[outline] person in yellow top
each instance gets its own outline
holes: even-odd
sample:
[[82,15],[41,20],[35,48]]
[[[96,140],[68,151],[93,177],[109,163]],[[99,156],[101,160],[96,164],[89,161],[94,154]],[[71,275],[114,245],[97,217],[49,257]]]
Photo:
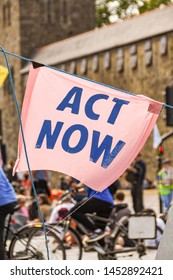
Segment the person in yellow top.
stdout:
[[173,168],[171,165],[171,161],[170,159],[166,159],[164,160],[163,161],[163,166],[159,171],[157,174],[157,187],[158,187],[162,203],[162,211],[163,213],[167,211],[171,204],[173,192]]

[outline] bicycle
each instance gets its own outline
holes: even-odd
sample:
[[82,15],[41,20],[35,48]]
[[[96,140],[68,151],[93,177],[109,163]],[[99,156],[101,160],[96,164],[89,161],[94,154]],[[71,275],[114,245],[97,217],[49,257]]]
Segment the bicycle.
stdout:
[[[128,206],[125,202],[124,204],[117,204],[113,206],[111,214],[109,218],[100,217],[94,213],[92,214],[86,213],[86,215],[100,227],[100,226],[105,229],[105,234],[104,237],[97,241],[91,242],[87,245],[87,240],[89,240],[88,235],[88,231],[82,224],[75,220],[77,226],[76,229],[71,229],[70,224],[71,218],[64,220],[62,225],[63,229],[63,236],[62,241],[68,231],[72,230],[75,237],[77,241],[75,245],[79,247],[76,251],[77,260],[82,258],[82,251],[84,247],[81,241],[80,234],[86,236],[85,243],[88,247],[88,249],[93,249],[97,252],[99,260],[116,260],[123,257],[128,257],[137,252],[139,259],[146,254],[146,248],[144,240],[150,237],[143,238],[139,235],[134,239],[128,237],[129,228],[128,226],[130,217],[126,216],[121,218],[117,223],[116,220],[116,216],[118,211]],[[153,217],[154,225],[154,231],[156,231],[155,215],[148,215]],[[73,199],[70,193],[66,192],[64,196],[71,196],[71,199]],[[121,246],[120,242],[123,240],[125,246]],[[138,214],[137,217],[140,217],[140,215],[148,217],[146,215]],[[109,227],[109,233],[105,228]],[[155,237],[153,234],[153,238]]]
[[61,240],[65,249],[66,253],[66,260],[80,260],[82,259],[83,251],[83,247],[81,238],[79,233],[74,229],[70,226],[70,223],[71,219],[68,219],[61,226],[59,224],[58,226],[55,224],[49,224],[49,228],[50,227],[57,232],[56,233]]
[[[46,241],[48,246],[49,254],[49,258],[52,260],[65,260],[66,256],[65,249],[62,242],[56,233],[53,228],[46,224],[45,227],[45,231],[44,230],[42,223],[34,223],[32,222],[24,226],[17,230],[12,229],[10,225],[11,224],[11,220],[13,213],[19,209],[19,205],[13,209],[13,211],[7,218],[7,223],[5,227],[4,242],[4,246],[7,258],[11,260],[44,260],[48,259],[46,248]],[[45,232],[46,230],[47,240],[45,240]]]
[[[66,208],[62,207],[62,209],[58,211],[60,220],[56,223],[48,223],[49,227],[51,227],[56,233],[63,243],[63,245],[66,251],[66,259],[69,260],[78,260],[82,259],[83,247],[80,235],[71,225],[71,217],[67,218],[69,219],[64,218],[68,215],[68,211]],[[69,198],[71,202],[75,204],[75,202],[70,192],[69,191],[65,191],[62,195],[59,201],[58,205],[63,205],[61,204]]]
[[[128,238],[128,229],[129,217],[123,217],[117,222],[115,222],[112,228],[109,228],[109,227],[111,223],[111,218],[106,219],[98,216],[94,214],[87,214],[91,219],[97,223],[98,222],[104,223],[109,229],[105,234],[105,235],[102,239],[88,244],[90,244],[91,248],[93,247],[97,253],[99,261],[100,260],[116,260],[124,258],[130,257],[135,253],[137,253],[139,258],[142,258],[146,253],[146,248],[143,240],[139,238],[140,239],[132,239]],[[119,204],[114,206],[113,211],[114,212],[115,210],[115,214],[116,216],[116,211],[118,211],[124,207],[126,207],[126,204]]]

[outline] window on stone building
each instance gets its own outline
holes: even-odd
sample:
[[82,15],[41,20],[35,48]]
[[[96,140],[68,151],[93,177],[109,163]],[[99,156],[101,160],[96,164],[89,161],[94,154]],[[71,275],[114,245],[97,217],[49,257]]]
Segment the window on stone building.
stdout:
[[104,67],[107,71],[110,67],[111,65],[111,58],[110,51],[106,51],[108,52],[105,52],[104,57]]
[[81,74],[86,74],[87,72],[87,60],[88,59],[84,58],[81,60],[81,64],[80,69]]
[[117,70],[118,72],[122,72],[124,69],[124,53],[122,48],[119,48],[117,51]]
[[160,39],[160,47],[159,45],[160,53],[161,55],[165,55],[167,52],[167,36],[162,36]]
[[137,47],[135,44],[131,46],[130,49],[130,66],[133,70],[134,69],[137,67]]
[[151,40],[147,40],[145,43],[145,57],[144,55],[145,60],[145,64],[146,66],[150,66],[152,63],[152,45]]
[[4,27],[12,25],[11,24],[11,5],[10,1],[7,1],[3,6],[2,12],[3,14],[3,25]]
[[76,61],[72,61],[70,64],[70,72],[74,74],[76,74]]
[[94,55],[93,57],[92,64],[92,68],[93,72],[97,72],[99,67],[99,60],[98,55]]

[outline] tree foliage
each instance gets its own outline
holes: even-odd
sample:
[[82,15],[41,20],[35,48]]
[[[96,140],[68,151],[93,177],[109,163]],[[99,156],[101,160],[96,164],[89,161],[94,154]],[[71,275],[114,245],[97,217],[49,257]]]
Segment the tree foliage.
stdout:
[[143,5],[139,7],[139,12],[141,13],[152,10],[153,9],[154,9],[163,5],[167,5],[171,3],[173,1],[169,0],[151,0],[149,1],[145,0],[141,2],[143,2]]
[[167,5],[173,1],[173,0],[96,0],[96,10],[97,26],[100,27],[106,24],[110,24],[111,22],[116,21],[120,19],[123,19],[128,18],[137,14],[146,12],[163,5]]

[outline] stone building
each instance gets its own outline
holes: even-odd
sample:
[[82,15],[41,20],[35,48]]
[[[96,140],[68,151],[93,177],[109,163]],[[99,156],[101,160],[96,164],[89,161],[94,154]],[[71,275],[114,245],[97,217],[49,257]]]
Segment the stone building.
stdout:
[[[133,18],[98,29],[94,29],[84,33],[66,39],[42,46],[34,50],[32,57],[33,60],[41,63],[51,65],[69,72],[125,90],[137,94],[143,94],[161,102],[165,103],[165,88],[173,83],[173,22],[172,18],[173,12],[173,5],[161,9],[157,9]],[[15,112],[11,113],[3,107],[3,126],[10,127],[8,137],[5,128],[3,131],[3,142],[10,143],[11,147],[9,154],[14,155],[14,147],[11,143],[16,142],[16,133],[14,133],[16,125]],[[148,175],[150,179],[154,179],[157,168],[157,151],[153,149],[152,143],[153,139],[152,134],[143,148],[144,157],[148,165]],[[14,72],[17,92],[21,101],[28,71],[28,65],[23,67],[21,72],[21,79],[16,80],[21,66],[21,63],[18,72]],[[163,109],[158,121],[158,126],[161,134],[171,131],[171,127],[167,127],[165,121],[165,109]],[[173,141],[171,138],[165,144],[165,155],[173,157],[172,147]],[[11,97],[7,96],[4,99],[3,106],[12,106],[8,99]],[[13,52],[21,53],[18,49],[14,49]],[[16,85],[18,80],[20,80],[20,85]],[[28,40],[32,41],[29,33]],[[88,1],[88,8],[91,8]],[[13,59],[13,63],[18,59]]]
[[[36,0],[0,0],[0,45],[7,51],[21,56],[30,58],[36,48],[82,33],[92,29],[95,27],[95,0],[69,0]],[[7,159],[16,159],[18,132],[18,123],[17,114],[9,81],[8,78],[2,90],[0,89],[1,100],[0,101],[0,134],[2,137],[2,141],[6,148]],[[22,85],[22,77],[20,73],[25,61],[9,55],[8,57],[15,84],[16,93],[20,107],[21,105],[24,93],[24,89]],[[0,53],[0,65],[5,65],[5,62],[2,53]]]

